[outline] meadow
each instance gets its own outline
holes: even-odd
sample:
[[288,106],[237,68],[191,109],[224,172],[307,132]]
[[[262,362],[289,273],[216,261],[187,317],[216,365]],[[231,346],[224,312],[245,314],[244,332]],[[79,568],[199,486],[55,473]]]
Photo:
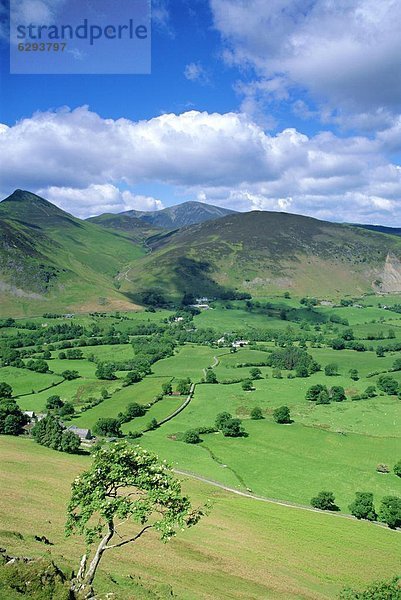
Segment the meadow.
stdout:
[[[180,324],[174,311],[79,315],[69,319],[34,319],[35,324],[77,324],[98,335],[128,335],[125,343],[83,345],[79,336],[70,340],[71,346],[82,351],[82,359],[60,359],[56,342],[47,360],[51,373],[37,373],[21,367],[0,366],[0,380],[10,384],[22,410],[45,412],[48,397],[55,394],[74,405],[75,413],[66,423],[93,430],[99,419],[123,414],[131,403],[143,404],[147,413],[121,425],[122,433],[139,432],[138,442],[189,475],[184,485],[198,500],[210,496],[216,501],[212,514],[203,524],[166,547],[157,545],[156,540],[145,541],[139,557],[135,554],[135,583],[127,579],[134,552],[118,555],[118,562],[107,562],[100,580],[104,590],[109,588],[111,574],[124,598],[165,598],[172,589],[181,599],[212,598],[334,598],[344,585],[356,585],[397,573],[396,555],[401,547],[400,533],[348,517],[349,505],[358,491],[373,492],[376,509],[385,495],[401,496],[401,480],[391,469],[401,457],[401,397],[388,394],[376,387],[381,374],[389,375],[401,385],[401,370],[391,370],[401,351],[388,349],[378,357],[377,346],[401,343],[401,316],[367,297],[348,307],[317,306],[309,310],[293,298],[261,299],[274,305],[269,314],[236,300],[231,308],[222,302]],[[68,494],[68,483],[90,458],[64,455],[42,448],[29,439],[0,437],[6,458],[5,483],[0,529],[22,532],[26,547],[36,549],[32,537],[37,529],[57,542],[51,553],[68,566],[79,556],[79,543],[62,539],[63,508]],[[172,355],[153,362],[150,373],[133,385],[125,385],[126,370],[115,370],[115,379],[101,379],[95,374],[98,364],[135,360],[140,354],[135,342],[147,336],[129,333],[133,327],[158,326],[153,340],[173,339],[185,333],[187,341],[177,343]],[[306,377],[298,377],[296,371],[264,366],[272,351],[292,345],[301,345],[322,368]],[[191,445],[179,440],[184,432],[202,427],[213,428],[217,414],[227,412],[241,419],[247,436],[230,438],[219,432],[201,434],[201,443]],[[307,390],[315,384],[344,387],[346,400],[322,405],[305,399]],[[195,385],[189,404],[176,417],[148,432],[150,420],[163,421],[187,400],[187,394],[161,394],[163,384],[171,383],[173,389],[186,377]],[[323,489],[333,491],[340,511],[337,515],[310,511],[310,499]],[[275,501],[293,504],[299,508],[244,498],[194,479],[192,475]],[[333,349],[330,342],[352,329],[354,340],[363,343],[367,350]],[[15,336],[26,335],[26,320],[19,320],[13,327],[0,329],[2,348]],[[257,339],[234,352],[230,341],[217,344],[219,338],[235,339],[236,331]],[[284,425],[274,422],[273,411],[283,405],[289,406],[292,422]],[[52,523],[46,523],[41,490],[48,490]],[[0,545],[20,549],[23,543],[8,533],[4,542],[0,533]],[[251,391],[244,391],[242,383],[259,364],[260,378],[253,378]],[[41,358],[45,345],[22,347],[34,360]],[[65,382],[60,374],[66,369],[77,370],[79,377]],[[215,341],[192,341],[192,337],[204,329]],[[205,373],[211,366],[218,383],[204,384]],[[374,397],[360,398],[368,386],[376,386]],[[275,332],[271,339],[262,342],[256,337],[265,331]],[[253,421],[250,411],[260,406],[263,418]],[[6,508],[18,498],[16,515],[9,516]],[[335,363],[337,375],[326,375],[325,366]],[[390,472],[384,475],[376,470],[378,464],[388,465]],[[46,472],[40,472],[39,463],[46,460]],[[94,399],[100,401],[90,409],[86,405]],[[65,475],[58,480],[56,474],[65,468]],[[32,519],[23,515],[29,505]],[[351,378],[350,369],[357,369],[357,377]],[[167,575],[169,563],[176,576]],[[238,549],[239,537],[244,544]]]

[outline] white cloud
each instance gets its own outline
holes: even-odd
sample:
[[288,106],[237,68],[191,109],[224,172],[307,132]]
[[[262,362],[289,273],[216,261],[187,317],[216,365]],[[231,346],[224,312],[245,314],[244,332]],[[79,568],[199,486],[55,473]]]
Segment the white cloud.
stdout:
[[192,111],[181,114],[167,114],[145,121],[134,122],[127,119],[103,119],[85,106],[72,111],[66,108],[54,112],[38,113],[9,127],[0,125],[0,177],[4,197],[17,187],[36,191],[75,214],[83,216],[107,211],[118,212],[132,208],[153,209],[162,207],[157,199],[135,195],[124,189],[151,183],[171,186],[177,195],[245,210],[257,209],[285,210],[338,220],[373,221],[394,224],[401,218],[401,167],[386,160],[385,152],[390,148],[399,148],[401,127],[399,122],[372,138],[365,136],[338,137],[329,131],[308,137],[292,127],[271,135],[244,114],[230,113],[223,114]]
[[184,76],[189,80],[193,82],[197,82],[202,85],[206,85],[210,84],[210,80],[209,76],[207,72],[200,62],[193,62],[186,65],[184,71]]
[[253,68],[260,79],[256,83],[267,98],[271,98],[276,92],[270,88],[278,78],[281,90],[300,89],[307,90],[316,103],[328,105],[329,110],[336,109],[333,118],[350,124],[350,117],[363,113],[371,117],[358,124],[368,126],[370,119],[376,120],[385,113],[399,113],[401,106],[401,38],[399,31],[401,20],[401,3],[397,0],[340,0],[335,2],[323,0],[256,0],[210,0],[215,26],[221,33],[225,46],[224,58],[229,64]]
[[136,195],[127,190],[121,191],[115,186],[111,184],[93,184],[83,189],[67,187],[58,187],[52,186],[37,190],[37,193],[64,210],[70,212],[79,217],[84,218],[108,212],[116,213],[134,209],[137,210],[158,210],[164,207],[161,201],[152,197],[140,195]]

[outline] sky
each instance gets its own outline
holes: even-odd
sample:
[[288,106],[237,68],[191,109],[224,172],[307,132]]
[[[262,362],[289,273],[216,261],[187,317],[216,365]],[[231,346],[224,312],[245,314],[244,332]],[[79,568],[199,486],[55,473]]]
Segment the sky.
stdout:
[[[11,75],[6,0],[0,0],[0,150],[0,194],[3,199],[18,187],[38,194],[81,218],[106,212],[120,212],[131,209],[154,210],[193,199],[241,211],[276,210],[307,215],[333,221],[401,226],[401,1],[392,0],[153,0],[152,4],[152,65],[150,74],[102,75]],[[57,0],[12,0],[41,15]]]

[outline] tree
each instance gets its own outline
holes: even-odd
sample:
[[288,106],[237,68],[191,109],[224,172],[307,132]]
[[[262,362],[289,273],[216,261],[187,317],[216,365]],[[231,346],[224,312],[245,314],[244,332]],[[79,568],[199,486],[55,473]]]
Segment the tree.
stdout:
[[250,369],[250,378],[254,380],[261,379],[262,375],[262,373],[260,369],[256,367]]
[[308,368],[304,365],[299,365],[296,369],[296,377],[304,378],[309,376],[309,372]]
[[376,353],[377,357],[384,357],[385,355],[385,350],[383,346],[379,345],[378,345],[376,349]]
[[319,384],[317,384],[312,386],[307,390],[305,398],[308,401],[317,401],[321,392],[324,391],[328,391],[326,386]]
[[356,496],[354,501],[349,505],[349,509],[352,515],[359,519],[366,519],[372,521],[377,520],[377,514],[373,502],[373,494],[368,492],[356,492]]
[[158,423],[155,417],[154,416],[148,424],[147,428],[150,430],[154,430],[158,428]]
[[393,377],[386,375],[380,375],[377,381],[377,387],[381,390],[387,394],[392,395],[396,395],[398,391],[399,385],[397,381]]
[[166,382],[162,384],[162,391],[164,395],[171,395],[173,390],[172,391],[172,386],[171,382]]
[[5,382],[0,382],[0,398],[11,398],[12,396],[13,391],[11,386]]
[[286,424],[291,423],[291,419],[289,407],[284,405],[278,408],[273,411],[273,419],[274,419],[276,423],[282,424]]
[[62,372],[61,375],[64,379],[68,381],[76,379],[80,377],[78,371],[74,370],[66,370]]
[[316,497],[311,498],[311,505],[315,508],[317,508],[321,510],[338,511],[339,509],[335,502],[335,497],[333,493],[328,491],[321,491]]
[[74,432],[70,431],[64,431],[61,437],[60,448],[62,452],[74,454],[79,452],[80,446],[80,438]]
[[46,404],[46,409],[48,410],[52,410],[61,408],[64,404],[64,403],[58,395],[52,395],[47,399]]
[[182,436],[182,441],[189,444],[196,444],[201,442],[202,441],[197,430],[187,430]]
[[217,377],[215,373],[212,369],[208,369],[206,370],[205,383],[212,384],[217,384],[218,382]]
[[120,422],[117,418],[106,417],[104,418],[99,418],[95,424],[93,430],[96,435],[111,437],[122,437],[122,432],[120,426]]
[[177,381],[176,390],[180,395],[185,395],[189,394],[191,385],[191,380],[188,378]]
[[331,344],[333,349],[336,350],[341,350],[345,349],[345,341],[341,338],[337,338],[333,340]]
[[246,379],[242,382],[241,386],[244,391],[252,391],[253,389],[253,384],[251,379]]
[[[136,542],[150,529],[157,531],[162,541],[166,542],[176,535],[178,530],[196,525],[205,513],[207,508],[193,509],[187,496],[182,494],[180,482],[175,478],[170,467],[164,463],[160,463],[157,456],[138,446],[132,446],[124,442],[119,442],[102,448],[95,453],[92,465],[88,470],[77,477],[72,484],[72,492],[67,511],[66,534],[70,535],[76,533],[83,535],[88,548],[97,541],[97,548],[88,566],[88,555],[84,555],[76,578],[72,583],[72,591],[91,595],[92,584],[102,557],[106,551]],[[124,525],[130,523],[130,534],[124,535]],[[132,534],[132,525],[136,526],[136,531]]]
[[65,402],[63,406],[59,408],[58,413],[60,416],[67,417],[72,415],[75,413],[75,409],[72,403],[70,402]]
[[0,434],[11,435],[18,435],[23,432],[23,427],[27,422],[27,417],[22,412],[16,402],[16,401],[10,398],[0,399]]
[[230,418],[224,422],[221,428],[222,433],[226,437],[240,437],[244,436],[245,432],[244,428],[242,427],[242,423],[240,419],[236,418]]
[[138,403],[130,403],[127,407],[125,413],[125,417],[127,422],[137,417],[143,416],[145,414],[146,410],[143,405],[142,405]]
[[368,398],[372,398],[376,396],[376,387],[373,385],[369,386],[368,386],[364,392],[364,393]]
[[131,371],[127,373],[126,377],[124,379],[123,385],[126,386],[132,385],[142,380],[142,376],[140,372],[136,370],[135,371]]
[[401,498],[396,496],[386,496],[383,497],[381,506],[379,512],[379,517],[380,521],[384,522],[392,529],[394,529],[401,526]]
[[393,362],[392,369],[390,370],[395,371],[400,371],[401,369],[401,358],[398,358]]
[[104,380],[114,380],[117,378],[115,374],[115,369],[114,365],[107,363],[99,363],[95,372],[95,376],[99,379]]
[[324,371],[326,376],[336,376],[339,374],[338,369],[338,365],[335,363],[328,363],[330,364],[326,365]]
[[253,408],[250,414],[252,420],[259,420],[263,419],[263,415],[262,410],[260,407],[257,406]]
[[333,386],[330,390],[330,394],[331,400],[335,401],[336,402],[341,402],[347,399],[346,398],[346,397],[344,389],[342,386]]
[[232,415],[230,413],[226,412],[222,412],[217,415],[215,421],[215,425],[218,430],[221,430],[224,425],[226,421],[232,419]]
[[349,370],[349,372],[350,378],[354,381],[360,380],[359,379],[359,374],[357,369],[353,368]]
[[316,404],[330,404],[330,397],[327,389],[322,389],[324,390],[321,390],[316,399]]
[[399,477],[401,477],[401,460],[400,460],[394,465],[393,470],[393,472]]

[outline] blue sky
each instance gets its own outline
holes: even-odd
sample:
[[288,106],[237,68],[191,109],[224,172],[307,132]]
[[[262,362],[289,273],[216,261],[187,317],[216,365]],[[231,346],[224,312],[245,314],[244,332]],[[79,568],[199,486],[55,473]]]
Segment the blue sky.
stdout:
[[[1,193],[3,197],[18,187],[33,190],[80,217],[135,208],[152,210],[187,200],[199,200],[240,210],[284,210],[331,220],[400,225],[401,171],[401,43],[399,33],[401,6],[397,0],[351,0],[329,3],[322,0],[180,0],[158,0],[153,2],[152,69],[151,75],[9,75],[9,50],[4,28],[1,45],[0,110]],[[49,10],[50,0],[35,0],[35,10]],[[14,0],[20,4],[32,4],[34,0]]]

